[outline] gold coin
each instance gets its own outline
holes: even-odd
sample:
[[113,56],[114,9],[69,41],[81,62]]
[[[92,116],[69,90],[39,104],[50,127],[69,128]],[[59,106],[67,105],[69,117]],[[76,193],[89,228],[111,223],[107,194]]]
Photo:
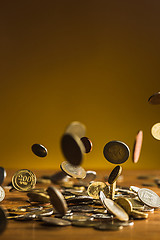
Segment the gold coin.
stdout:
[[115,200],[115,202],[123,208],[128,214],[129,216],[132,210],[132,204],[129,199],[122,197]]
[[36,183],[36,175],[32,172],[30,170],[24,169],[20,169],[22,170],[17,171],[12,178],[12,184],[15,189],[19,191],[28,191],[33,188],[34,188],[34,187]]
[[112,171],[109,176],[108,181],[109,184],[113,184],[121,174],[122,171],[122,167],[118,165],[118,166],[115,167]]
[[75,166],[66,161],[62,162],[60,166],[63,171],[68,175],[74,178],[82,179],[86,177],[86,171],[80,166]]
[[35,202],[48,203],[50,202],[50,198],[47,194],[39,192],[28,192],[27,195],[29,198],[31,202]]
[[151,133],[152,135],[155,139],[160,140],[160,123],[157,123],[153,125],[151,129]]
[[108,185],[107,185],[103,182],[94,182],[90,184],[87,190],[88,195],[94,198],[95,199],[99,199],[99,195],[100,191],[104,192],[105,195],[108,195],[109,193],[109,189]]
[[148,213],[141,212],[136,210],[132,210],[131,215],[134,219],[144,219],[148,218]]

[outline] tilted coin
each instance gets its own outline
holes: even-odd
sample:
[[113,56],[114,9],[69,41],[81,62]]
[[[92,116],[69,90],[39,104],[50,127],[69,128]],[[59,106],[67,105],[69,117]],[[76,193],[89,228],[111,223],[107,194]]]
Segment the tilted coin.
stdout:
[[137,135],[134,143],[132,158],[133,163],[137,163],[139,159],[141,151],[143,139],[143,132],[144,131],[140,130]]
[[57,211],[59,213],[63,216],[64,215],[67,213],[67,209],[68,209],[66,201],[60,191],[56,188],[52,186],[51,186],[49,187],[48,187],[47,191],[50,197],[51,202],[53,206]]
[[77,196],[66,200],[68,204],[69,203],[75,203],[88,202],[86,203],[90,202],[93,202],[93,198],[91,196],[87,196],[81,195],[83,196]]
[[27,191],[33,188],[34,188],[34,187],[36,183],[36,175],[32,172],[30,170],[24,169],[22,169],[18,171],[13,175],[12,180],[12,184],[15,189],[19,191]]
[[138,193],[138,190],[141,188],[134,186],[130,186],[130,190],[136,193]]
[[84,137],[86,134],[86,129],[85,125],[80,122],[76,121],[74,121],[70,123],[67,127],[65,131],[65,133],[67,133],[71,134],[76,135],[80,138]]
[[7,173],[6,175],[6,170],[2,167],[0,167],[0,184],[1,186],[3,182],[6,177]]
[[88,195],[95,199],[99,199],[100,190],[101,191],[103,191],[105,195],[108,195],[109,193],[109,189],[108,185],[107,185],[103,182],[94,182],[90,184],[87,190]]
[[0,208],[0,234],[2,234],[6,228],[7,224],[7,215],[5,210],[1,207]]
[[60,166],[63,171],[68,175],[74,178],[82,179],[86,177],[86,171],[80,166],[75,166],[66,161],[63,161]]
[[128,215],[125,211],[125,210],[112,200],[108,198],[107,199],[102,191],[100,193],[100,198],[102,201],[102,203],[104,206],[106,208],[121,221],[127,221],[129,220],[129,216]]
[[130,220],[128,221],[123,222],[116,219],[112,222],[113,225],[124,226],[122,227],[133,226],[134,224],[134,222]]
[[5,193],[4,189],[0,186],[0,202],[2,202],[3,201],[5,197]]
[[109,176],[108,181],[109,184],[113,184],[118,178],[120,175],[122,171],[122,167],[118,165],[118,166],[115,167],[112,171]]
[[61,146],[62,152],[67,161],[71,164],[76,166],[81,164],[83,157],[83,153],[85,152],[85,148],[82,142],[78,136],[76,135],[70,134],[66,133],[68,134],[64,134],[61,139]]
[[91,215],[87,213],[82,213],[84,214],[80,213],[74,213],[70,215],[66,215],[61,218],[67,220],[72,221],[76,221],[83,222],[90,221],[94,219]]
[[88,220],[84,221],[72,221],[72,226],[81,227],[93,227],[98,224],[98,223],[91,220]]
[[145,188],[142,188],[138,190],[138,197],[143,203],[152,208],[159,208],[160,206],[160,197],[153,191],[149,189]]
[[58,218],[46,217],[42,217],[41,220],[43,221],[43,225],[52,226],[59,226],[63,227],[66,226],[70,226],[71,224],[71,222],[63,219]]
[[40,144],[33,144],[31,148],[33,153],[37,156],[40,157],[46,157],[48,153],[47,149],[42,145]]
[[158,93],[155,93],[151,96],[149,97],[148,102],[151,104],[156,105],[160,104],[160,92],[156,92]]
[[85,153],[88,153],[92,151],[92,143],[90,139],[86,137],[82,137],[81,140],[85,148]]
[[157,123],[153,125],[151,129],[151,133],[152,135],[155,139],[160,140],[160,123]]
[[128,214],[129,216],[132,211],[132,204],[130,200],[126,198],[121,198],[123,197],[116,199],[115,202],[124,209],[127,214]]
[[117,231],[123,229],[123,226],[113,225],[115,224],[104,223],[100,223],[95,226],[93,227],[98,230],[109,231]]
[[148,213],[140,212],[142,211],[132,210],[131,214],[130,215],[135,219],[144,219],[148,218]]
[[48,203],[50,202],[50,198],[49,195],[45,194],[46,193],[36,192],[28,192],[27,195],[29,198],[31,202],[35,202]]
[[111,141],[107,143],[104,148],[103,153],[105,158],[110,162],[114,164],[119,164],[123,163],[128,159],[130,152],[129,147],[124,143],[120,141]]

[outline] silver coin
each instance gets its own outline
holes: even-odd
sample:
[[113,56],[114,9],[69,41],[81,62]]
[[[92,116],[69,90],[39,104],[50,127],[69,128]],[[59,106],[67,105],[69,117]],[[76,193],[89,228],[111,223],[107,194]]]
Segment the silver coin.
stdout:
[[149,189],[145,188],[142,188],[138,190],[138,197],[143,203],[152,208],[159,208],[160,206],[160,197],[153,191]]
[[119,164],[123,163],[129,158],[130,152],[129,147],[124,143],[120,141],[111,141],[107,143],[104,148],[103,153],[105,158],[110,162],[114,164]]
[[3,188],[1,186],[0,188],[0,202],[2,202],[4,200],[5,196],[5,192]]
[[51,226],[61,226],[62,227],[71,225],[71,222],[66,220],[57,218],[49,217],[42,217],[41,220],[42,220],[44,225]]

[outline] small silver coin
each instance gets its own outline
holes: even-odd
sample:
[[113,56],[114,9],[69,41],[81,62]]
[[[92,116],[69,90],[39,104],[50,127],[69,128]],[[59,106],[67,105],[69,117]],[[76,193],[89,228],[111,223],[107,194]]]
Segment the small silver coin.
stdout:
[[124,143],[120,141],[112,141],[108,142],[105,146],[103,150],[104,157],[110,162],[114,164],[121,164],[125,162],[129,158],[130,152],[129,147]]
[[0,202],[2,202],[4,200],[5,196],[5,192],[3,188],[1,186],[0,188]]
[[160,206],[160,197],[153,191],[149,189],[145,188],[142,188],[138,190],[138,197],[143,203],[152,208],[159,208]]
[[42,145],[40,144],[33,144],[31,148],[33,153],[37,156],[40,157],[46,157],[48,153],[47,149]]

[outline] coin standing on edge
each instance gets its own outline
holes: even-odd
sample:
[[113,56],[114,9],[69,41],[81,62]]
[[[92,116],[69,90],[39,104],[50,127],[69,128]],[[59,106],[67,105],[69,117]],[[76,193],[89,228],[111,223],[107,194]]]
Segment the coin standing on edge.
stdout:
[[64,134],[61,139],[61,146],[62,152],[67,161],[71,164],[76,166],[81,164],[83,157],[83,153],[85,152],[85,148],[82,142],[78,136],[76,135],[70,134],[66,133],[68,134]]
[[134,143],[133,152],[132,159],[133,163],[137,163],[139,159],[141,151],[143,139],[143,132],[144,131],[140,130],[137,135]]
[[53,206],[57,211],[57,212],[61,214],[62,216],[66,214],[68,209],[66,201],[60,191],[56,188],[52,186],[51,186],[49,187],[48,187],[47,191],[49,196],[50,196],[51,203]]
[[148,100],[149,103],[153,105],[157,105],[160,104],[160,92],[156,92],[158,93],[153,94]]
[[40,144],[33,144],[31,148],[33,153],[37,156],[40,157],[46,157],[48,153],[47,149],[42,145]]
[[5,197],[5,193],[4,189],[0,186],[0,202],[2,202],[3,201]]
[[22,169],[18,171],[13,175],[12,180],[12,184],[15,189],[19,191],[27,191],[33,188],[34,188],[34,187],[36,183],[36,175],[31,171],[27,169]]
[[157,123],[153,125],[151,129],[151,133],[152,135],[155,139],[160,140],[160,123]]
[[63,171],[68,175],[74,178],[82,179],[86,177],[86,171],[80,166],[75,166],[66,161],[63,161],[60,166],[62,170]]
[[122,167],[118,165],[118,166],[115,167],[112,171],[109,176],[108,181],[109,184],[113,184],[118,178],[121,174],[122,170]]
[[103,150],[104,157],[110,162],[114,164],[120,164],[125,162],[128,158],[130,154],[130,151],[128,146],[124,143],[120,141],[111,141],[109,142],[105,145],[105,146]]

